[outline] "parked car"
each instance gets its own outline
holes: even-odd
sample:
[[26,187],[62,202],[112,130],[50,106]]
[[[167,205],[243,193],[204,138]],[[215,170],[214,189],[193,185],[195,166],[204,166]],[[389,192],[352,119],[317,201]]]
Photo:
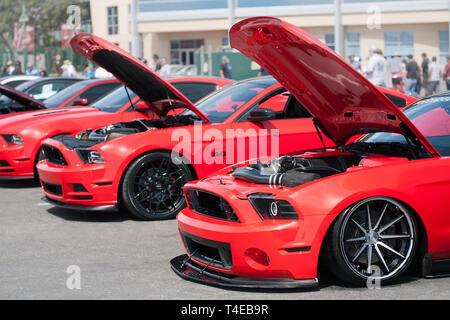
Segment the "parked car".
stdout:
[[[25,82],[15,87],[16,90],[23,93],[28,95],[35,99],[42,101],[46,100],[65,88],[83,79],[70,78],[58,77],[45,77],[43,78],[39,78]],[[0,97],[0,109],[7,109],[16,103],[8,97],[4,95]]]
[[[0,178],[8,179],[37,177],[35,166],[38,161],[43,158],[41,150],[41,142],[47,138],[76,133],[87,128],[96,128],[123,121],[131,121],[137,119],[151,119],[154,115],[148,110],[136,109],[139,98],[131,91],[122,86],[88,106],[58,108],[60,109],[31,111],[0,119],[0,161]],[[189,78],[169,79],[173,85],[188,96],[198,99],[202,93],[206,95],[220,87],[232,82],[214,78],[206,77]],[[153,92],[147,84],[144,89],[148,92]],[[101,80],[85,80],[94,82]]]
[[5,85],[0,85],[0,93],[9,98],[12,101],[8,104],[0,106],[0,119],[15,115],[20,112],[30,111],[51,108],[62,108],[75,105],[80,106],[85,106],[92,103],[106,95],[122,84],[119,81],[114,79],[96,79],[92,80],[86,80],[77,82],[62,90],[50,98],[43,101],[43,102]]
[[[312,150],[293,156],[284,156],[261,162],[250,162],[232,167],[201,181],[188,183],[183,189],[189,206],[178,215],[178,226],[187,254],[172,260],[172,268],[184,279],[226,287],[284,288],[318,286],[317,271],[319,262],[343,281],[362,286],[369,281],[379,281],[383,284],[397,280],[419,262],[425,276],[450,271],[450,199],[450,138],[449,134],[450,94],[446,93],[421,100],[401,112],[366,79],[339,56],[321,42],[297,27],[275,18],[261,17],[242,20],[230,29],[230,45],[271,72],[314,117],[323,134],[335,142],[336,147]],[[348,145],[349,139],[360,134],[369,134]]]
[[21,75],[14,75],[12,76],[8,76],[0,77],[0,84],[3,85],[7,85],[10,87],[14,88],[21,84],[25,82],[39,78],[39,76]]
[[[141,219],[162,219],[173,218],[185,204],[182,189],[184,183],[196,178],[201,178],[220,169],[239,158],[248,159],[254,156],[246,142],[261,137],[270,143],[279,136],[279,152],[286,153],[322,146],[322,139],[318,134],[309,113],[271,76],[246,80],[225,87],[194,105],[174,88],[145,65],[124,51],[102,39],[89,34],[80,34],[72,39],[72,49],[111,72],[138,95],[152,110],[153,118],[123,122],[95,130],[87,130],[75,136],[58,136],[44,141],[42,146],[46,158],[37,167],[46,198],[51,203],[67,208],[87,210],[117,209],[120,205]],[[217,144],[232,143],[232,150],[223,151],[210,148],[211,137],[207,137],[212,131]],[[173,150],[183,158],[179,164],[171,160]],[[167,114],[173,108],[184,110],[175,117]],[[246,132],[251,135],[227,137],[230,131],[237,133]],[[271,130],[265,135],[260,133],[263,128],[275,130],[273,138]],[[180,137],[186,142],[185,148],[180,151]],[[325,137],[323,143],[329,146],[335,145]],[[394,96],[403,99],[396,92],[388,91]],[[148,83],[155,89],[148,93]],[[205,154],[212,161],[205,161]],[[172,100],[172,107],[166,104]],[[275,141],[270,148],[276,148]]]

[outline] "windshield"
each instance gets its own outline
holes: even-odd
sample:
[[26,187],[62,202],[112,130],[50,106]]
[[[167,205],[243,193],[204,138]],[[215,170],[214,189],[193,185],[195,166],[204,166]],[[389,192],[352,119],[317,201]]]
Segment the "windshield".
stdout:
[[[442,156],[450,156],[450,96],[441,96],[439,97],[432,97],[418,101],[403,111],[405,114],[414,125],[428,140]],[[361,139],[361,142],[370,143],[391,143],[396,142],[402,144],[407,144],[405,137],[399,134],[389,133],[373,133],[375,134],[370,134]]]
[[[231,115],[258,94],[270,86],[276,83],[276,81],[272,79],[267,79],[259,81],[254,81],[242,82],[227,86],[202,100],[195,107],[202,112],[212,123],[222,123]],[[195,115],[191,110],[187,114]]]
[[129,102],[130,98],[133,99],[136,95],[134,92],[128,89],[129,96],[128,98],[127,91],[124,86],[123,86],[113,91],[109,94],[93,103],[92,107],[96,108],[102,111],[107,112],[113,113],[117,111]]
[[59,106],[63,103],[73,95],[86,86],[86,83],[82,82],[78,82],[62,90],[58,93],[48,99],[45,100],[45,103],[48,108],[55,108]]
[[[28,81],[18,85],[15,89],[18,91],[23,92],[31,87],[31,85],[35,83],[34,81]],[[0,95],[0,105],[4,105],[9,104],[13,101],[10,98],[4,95]]]

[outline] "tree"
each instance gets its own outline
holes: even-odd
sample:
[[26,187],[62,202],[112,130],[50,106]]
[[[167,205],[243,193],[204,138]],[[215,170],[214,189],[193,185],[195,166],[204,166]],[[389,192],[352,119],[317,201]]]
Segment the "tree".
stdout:
[[67,18],[67,8],[71,5],[78,5],[81,9],[81,21],[90,21],[90,14],[89,1],[83,0],[23,0],[19,2],[12,0],[0,0],[0,47],[8,48],[12,52],[13,50],[14,24],[18,22],[22,9],[21,3],[25,5],[29,19],[28,24],[35,25],[35,29],[36,39],[41,39],[43,46],[55,46],[59,45],[59,41],[55,40],[55,32],[60,30],[61,24],[66,22]]

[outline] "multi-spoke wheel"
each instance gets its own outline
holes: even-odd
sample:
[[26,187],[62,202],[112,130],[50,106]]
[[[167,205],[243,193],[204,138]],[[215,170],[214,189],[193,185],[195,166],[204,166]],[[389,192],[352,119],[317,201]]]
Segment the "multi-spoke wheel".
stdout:
[[172,218],[185,206],[185,200],[183,194],[183,186],[187,182],[193,179],[190,171],[186,164],[181,163],[177,164],[173,162],[169,153],[160,152],[156,152],[141,156],[133,162],[126,172],[123,181],[121,191],[121,199],[128,210],[133,214],[140,218],[148,220],[155,220]]
[[358,202],[339,216],[332,230],[330,247],[332,257],[336,263],[329,266],[335,274],[344,280],[359,285],[365,284],[369,278],[387,282],[396,279],[406,272],[413,260],[417,246],[417,231],[415,219],[408,208],[394,199],[383,197],[373,197]]

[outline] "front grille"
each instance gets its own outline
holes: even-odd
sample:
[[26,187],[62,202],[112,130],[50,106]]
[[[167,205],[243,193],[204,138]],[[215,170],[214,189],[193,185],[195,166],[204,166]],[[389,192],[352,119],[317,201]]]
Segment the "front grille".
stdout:
[[0,160],[0,167],[9,167],[10,166],[8,162],[5,160]]
[[198,237],[182,232],[181,231],[182,238],[185,246],[190,256],[198,261],[202,262],[210,266],[226,269],[232,269],[232,263],[231,248],[229,243],[225,243],[206,239]]
[[185,193],[188,205],[191,209],[200,214],[208,216],[219,219],[230,221],[239,222],[239,220],[232,208],[226,200],[219,196],[208,192],[199,190],[191,189],[187,189]]
[[46,160],[50,163],[60,165],[67,166],[67,163],[64,157],[60,151],[56,148],[46,145],[42,145],[42,149],[44,153]]
[[44,189],[47,193],[59,196],[62,196],[63,194],[61,185],[54,184],[43,181],[41,181]]

